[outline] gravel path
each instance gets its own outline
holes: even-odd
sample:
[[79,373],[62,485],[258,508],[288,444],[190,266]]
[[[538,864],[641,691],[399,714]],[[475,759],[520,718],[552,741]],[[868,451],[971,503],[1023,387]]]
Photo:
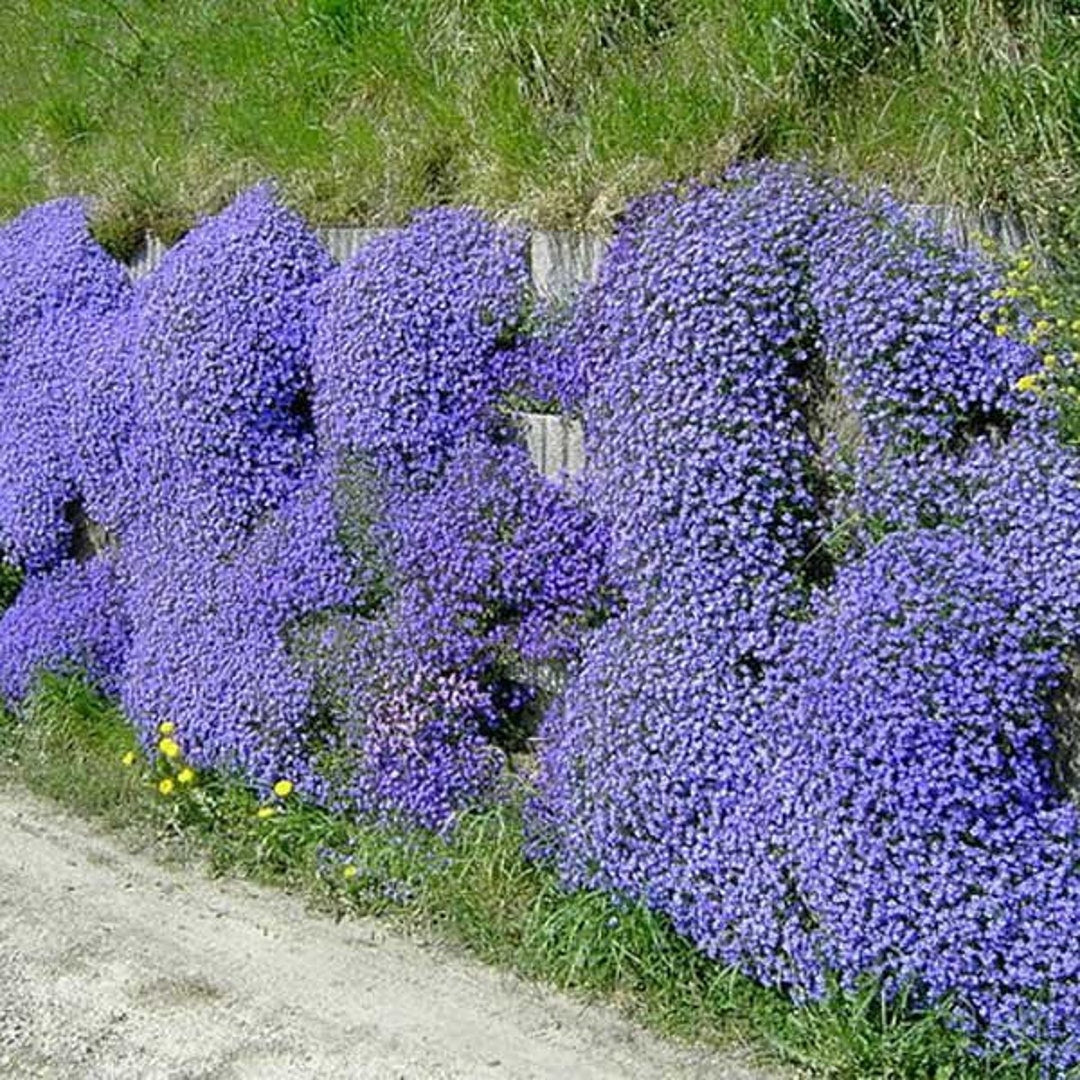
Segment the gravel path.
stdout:
[[664,1044],[601,1006],[586,1006],[463,958],[449,948],[398,937],[374,920],[337,923],[307,912],[299,900],[279,892],[168,868],[16,788],[0,786],[0,1077],[249,1079],[254,1078],[463,1078],[715,1078],[719,1080],[777,1080],[744,1059]]

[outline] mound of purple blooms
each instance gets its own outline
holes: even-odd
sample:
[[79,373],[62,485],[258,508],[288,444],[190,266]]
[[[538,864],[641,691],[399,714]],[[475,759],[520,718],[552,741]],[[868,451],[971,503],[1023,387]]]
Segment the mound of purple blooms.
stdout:
[[81,205],[75,200],[59,200],[35,207],[0,229],[0,416],[0,545],[10,558],[33,572],[54,568],[68,553],[78,496],[76,452],[68,428],[80,423],[83,404],[82,351],[92,327],[125,304],[130,287],[124,269],[92,240]]
[[608,524],[626,607],[589,642],[577,677],[543,722],[540,792],[531,809],[535,849],[556,862],[568,886],[602,887],[660,910],[708,953],[802,997],[875,979],[916,1005],[950,1001],[955,1022],[992,1048],[1037,1056],[1048,1071],[1080,1063],[1080,957],[1071,932],[1080,914],[1076,868],[1080,822],[1055,773],[1055,704],[1080,611],[1078,462],[1054,442],[1050,419],[1022,405],[1012,386],[1038,359],[988,325],[994,270],[930,233],[883,198],[868,200],[796,169],[766,168],[732,175],[722,187],[656,195],[632,211],[570,335],[587,424],[587,484],[593,509]]
[[368,523],[350,538],[353,552],[381,569],[374,583],[365,575],[363,617],[350,617],[327,659],[344,719],[339,752],[358,765],[346,788],[347,804],[363,812],[444,827],[461,808],[493,794],[504,771],[505,752],[514,748],[542,703],[545,670],[574,659],[584,625],[600,612],[604,587],[605,532],[571,497],[537,474],[523,449],[515,444],[499,400],[521,375],[518,326],[528,304],[524,236],[496,228],[472,211],[431,211],[400,231],[371,242],[323,288],[325,311],[316,340],[313,365],[317,430],[322,453],[336,461],[358,512],[348,516]]
[[[664,190],[630,208],[597,282],[560,326],[532,336],[524,237],[469,211],[429,211],[335,270],[309,230],[260,186],[202,224],[138,287],[92,241],[77,203],[47,203],[0,230],[0,547],[27,575],[21,594],[0,620],[0,694],[15,705],[40,669],[81,670],[120,699],[149,750],[166,720],[192,764],[237,772],[263,790],[287,777],[306,798],[369,816],[447,828],[466,807],[500,796],[508,757],[528,747],[541,715],[539,787],[529,809],[533,851],[554,861],[568,887],[599,887],[658,909],[707,953],[803,998],[874,979],[918,1006],[948,1000],[954,1022],[989,1047],[1035,1057],[1051,1073],[1080,1063],[1080,955],[1071,932],[1080,914],[1077,814],[1058,777],[1056,718],[1080,624],[1080,463],[1054,439],[1053,419],[1012,389],[1037,363],[1029,348],[993,331],[995,268],[957,249],[883,196],[865,197],[796,168],[761,167],[731,174],[720,186]],[[587,468],[579,488],[552,484],[534,471],[504,412],[507,393],[560,401],[586,418]]]

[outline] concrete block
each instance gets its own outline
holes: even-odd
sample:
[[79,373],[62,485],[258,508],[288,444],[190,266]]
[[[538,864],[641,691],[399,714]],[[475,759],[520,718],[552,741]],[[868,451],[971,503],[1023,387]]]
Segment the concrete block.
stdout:
[[529,253],[530,269],[534,286],[544,299],[556,301],[568,301],[585,285],[595,281],[601,260],[607,248],[607,240],[597,235],[576,232],[536,231],[531,236]]
[[313,230],[336,263],[343,264],[347,262],[365,245],[377,237],[393,231],[385,228],[331,227],[320,226]]

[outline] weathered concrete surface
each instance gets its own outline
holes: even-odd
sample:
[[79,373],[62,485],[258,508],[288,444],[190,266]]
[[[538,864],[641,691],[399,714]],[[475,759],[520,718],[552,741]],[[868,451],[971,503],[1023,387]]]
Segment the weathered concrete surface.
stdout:
[[0,786],[0,1076],[7,1078],[201,1078],[361,1078],[559,1078],[712,1078],[716,1080],[764,1080],[769,1075],[743,1058],[664,1044],[604,1008],[584,1005],[466,960],[446,947],[399,938],[374,920],[340,923],[308,913],[294,897],[240,883],[208,881],[195,873],[166,868],[16,788]]
[[576,419],[556,414],[518,413],[515,420],[532,460],[543,475],[552,478],[578,475],[584,467],[584,432],[582,423]]

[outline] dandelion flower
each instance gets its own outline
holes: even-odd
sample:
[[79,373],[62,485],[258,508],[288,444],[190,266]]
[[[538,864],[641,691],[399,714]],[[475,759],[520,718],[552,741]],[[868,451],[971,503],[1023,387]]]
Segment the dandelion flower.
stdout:
[[159,782],[158,787],[159,792],[164,796],[172,794],[174,787],[174,781],[170,778],[164,778]]
[[350,864],[343,867],[343,876],[347,879],[353,879],[357,874],[357,869],[355,865]]
[[128,750],[121,758],[123,765],[128,766],[134,765],[136,758],[136,754],[134,750]]
[[162,755],[170,759],[174,759],[180,755],[180,746],[172,739],[167,737],[160,740],[158,744],[158,748]]
[[257,809],[256,816],[260,819],[267,819],[275,814],[275,808],[270,806],[262,806]]
[[285,779],[280,779],[274,784],[273,791],[280,798],[285,798],[292,793],[294,786],[292,781]]
[[195,773],[193,769],[189,767],[183,767],[177,775],[177,781],[181,784],[190,784],[194,782],[195,778]]
[[176,729],[175,724],[172,722],[166,721],[159,724],[158,729],[159,733],[163,736],[168,736],[174,734]]
[[1033,392],[1037,390],[1039,386],[1039,379],[1037,374],[1026,374],[1017,380],[1015,386],[1016,390],[1022,393],[1027,392]]

